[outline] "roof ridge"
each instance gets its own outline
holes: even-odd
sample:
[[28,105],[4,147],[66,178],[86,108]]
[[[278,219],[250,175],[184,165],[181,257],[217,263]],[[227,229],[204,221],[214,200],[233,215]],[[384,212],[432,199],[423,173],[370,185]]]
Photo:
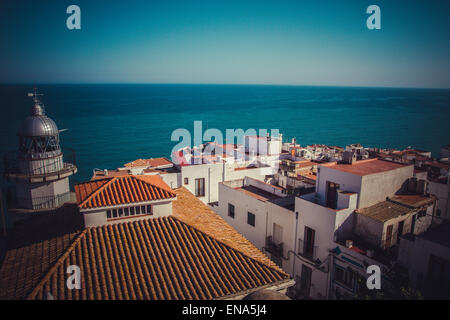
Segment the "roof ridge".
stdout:
[[26,300],[30,300],[34,299],[37,293],[48,280],[57,269],[65,260],[70,253],[74,250],[76,246],[86,234],[88,230],[88,228],[84,228],[77,237],[67,249],[58,259],[48,270],[46,274],[45,274],[34,288],[28,295],[26,299]]
[[[268,267],[271,269],[276,271],[284,275],[288,275],[290,277],[287,273],[277,266],[275,266],[269,265],[248,255],[248,254],[237,248],[233,247],[226,243],[210,235],[204,231],[200,230],[199,228],[188,223],[179,218],[179,217],[171,215],[172,216],[164,217],[159,217],[162,218],[167,218],[167,219],[171,218],[175,219],[193,229],[203,234],[208,237],[213,239],[218,242],[230,249],[236,251],[255,262]],[[254,246],[248,239],[243,236],[243,238],[249,242],[250,244]],[[266,257],[269,261],[273,262],[270,258]],[[254,247],[258,250],[259,250],[256,246]],[[261,254],[263,254],[264,255],[265,254],[261,252]]]
[[99,194],[101,190],[105,189],[107,187],[105,186],[111,185],[113,181],[117,180],[120,177],[116,176],[114,177],[113,177],[106,183],[101,186],[87,197],[83,201],[83,202],[79,204],[79,207],[83,207],[88,201],[88,200],[93,198],[95,194],[96,195]]
[[[158,185],[152,183],[140,177],[142,175],[130,175],[136,179],[154,187],[155,187],[161,190],[161,189],[168,192],[174,197],[176,196],[176,194],[173,190],[172,191],[168,185],[169,188],[164,188]],[[164,182],[162,179],[161,180]]]

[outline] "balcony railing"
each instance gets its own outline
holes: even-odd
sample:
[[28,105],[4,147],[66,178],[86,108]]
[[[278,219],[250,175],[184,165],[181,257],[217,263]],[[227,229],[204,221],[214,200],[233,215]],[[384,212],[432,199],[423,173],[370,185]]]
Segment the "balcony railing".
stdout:
[[318,248],[317,246],[311,246],[313,247],[308,246],[306,250],[305,247],[305,243],[303,239],[299,239],[298,254],[310,260],[315,262],[318,258],[317,254]]
[[64,163],[62,168],[59,168],[61,159],[58,157],[53,158],[42,162],[42,167],[34,168],[32,171],[40,173],[23,173],[19,167],[19,163],[20,153],[16,151],[10,151],[3,155],[3,169],[4,173],[8,176],[19,178],[37,177],[49,175],[68,172],[76,170],[76,155],[74,150],[70,148],[66,148],[62,150],[63,154],[63,159]]
[[280,243],[278,244],[274,242],[272,236],[268,236],[266,239],[266,245],[265,247],[266,251],[270,253],[276,257],[281,258],[279,257],[283,257],[283,243]]

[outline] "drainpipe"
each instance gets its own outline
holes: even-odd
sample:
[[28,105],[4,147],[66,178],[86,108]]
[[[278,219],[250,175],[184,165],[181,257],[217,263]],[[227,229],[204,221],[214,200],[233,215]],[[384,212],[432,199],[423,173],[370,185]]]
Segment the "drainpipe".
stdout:
[[6,239],[7,234],[6,229],[6,222],[4,209],[3,204],[2,192],[0,189],[0,213],[2,217],[3,235]]
[[222,160],[223,165],[222,166],[222,171],[223,169],[222,176],[222,182],[226,181],[225,180],[225,161]]
[[208,167],[208,203],[212,202],[211,201],[211,177],[210,173],[211,169],[212,168]]
[[264,250],[265,250],[267,235],[268,237],[268,210],[266,207],[266,222],[265,231],[264,246]]
[[[298,221],[298,213],[297,211],[295,212],[296,218],[295,216],[296,221],[295,228],[294,248],[294,251],[296,254],[297,250],[297,239]],[[296,259],[294,255],[293,264],[293,276],[295,280],[295,263]]]
[[334,276],[333,274],[334,264],[334,255],[332,252],[330,255],[331,259],[329,260],[329,264],[328,283],[326,297],[328,299],[330,298],[330,294],[332,287],[332,280]]

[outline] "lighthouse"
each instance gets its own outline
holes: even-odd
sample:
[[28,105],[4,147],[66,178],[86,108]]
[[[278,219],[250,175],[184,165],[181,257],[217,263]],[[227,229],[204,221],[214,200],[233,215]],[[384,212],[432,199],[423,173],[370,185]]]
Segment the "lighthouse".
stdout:
[[69,177],[77,172],[77,168],[74,163],[64,162],[59,136],[60,131],[54,121],[45,114],[44,104],[40,101],[40,95],[36,91],[28,94],[32,99],[32,105],[30,115],[25,118],[17,133],[18,137],[18,149],[12,156],[7,158],[5,162],[5,176],[11,184],[8,194],[8,208],[13,209],[35,211],[56,209],[66,202],[70,200]]

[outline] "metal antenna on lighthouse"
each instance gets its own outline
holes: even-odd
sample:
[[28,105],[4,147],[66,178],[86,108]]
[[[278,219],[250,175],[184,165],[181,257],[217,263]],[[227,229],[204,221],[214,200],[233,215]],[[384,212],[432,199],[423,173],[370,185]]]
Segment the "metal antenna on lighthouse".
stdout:
[[28,93],[29,98],[30,97],[33,97],[33,102],[35,103],[39,103],[41,102],[39,98],[39,96],[43,96],[43,94],[39,93],[37,93],[37,89],[35,86],[34,91],[35,92]]
[[44,106],[41,101],[40,102],[39,96],[43,96],[43,94],[37,93],[37,89],[35,86],[34,91],[35,92],[28,93],[28,96],[33,98],[34,105],[32,109],[32,114],[36,115],[40,115],[44,114]]

